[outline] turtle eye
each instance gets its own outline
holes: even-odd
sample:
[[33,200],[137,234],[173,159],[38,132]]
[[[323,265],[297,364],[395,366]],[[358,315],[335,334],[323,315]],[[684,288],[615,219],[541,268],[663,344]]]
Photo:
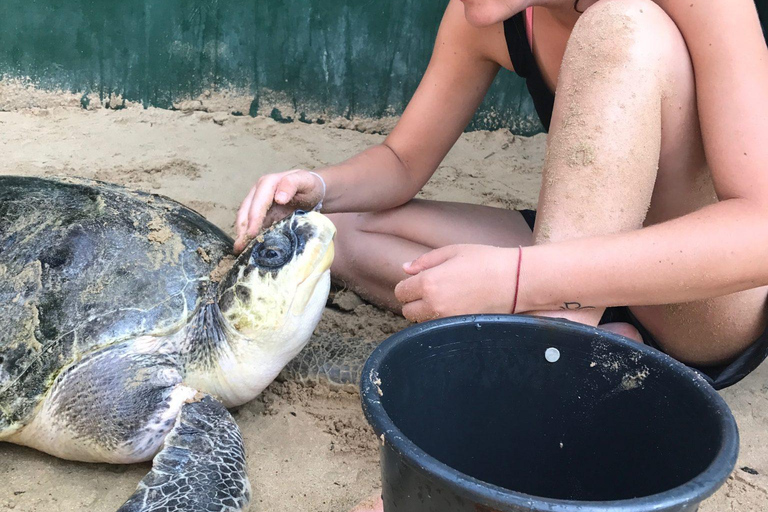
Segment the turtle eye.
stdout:
[[280,257],[281,253],[279,250],[271,249],[266,249],[261,256],[262,258],[272,260],[276,259]]
[[252,254],[251,263],[259,268],[274,269],[281,267],[286,264],[290,258],[292,253],[291,248],[291,243],[289,239],[281,236],[264,242],[255,247]]

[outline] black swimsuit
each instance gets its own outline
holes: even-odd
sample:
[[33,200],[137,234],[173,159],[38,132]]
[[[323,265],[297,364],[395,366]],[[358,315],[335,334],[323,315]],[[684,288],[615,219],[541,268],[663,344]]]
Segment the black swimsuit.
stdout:
[[[538,115],[546,131],[549,132],[555,97],[546,84],[529,45],[523,11],[504,22],[505,35],[510,57],[516,73],[526,79],[526,84]],[[737,383],[758,367],[768,356],[768,328],[761,336],[737,358],[728,364],[705,367],[690,367],[696,371],[716,389],[722,389]],[[663,351],[656,339],[635,317],[628,307],[612,307],[606,309],[600,323],[619,322],[629,323],[636,327],[642,336],[645,344]],[[524,210],[520,212],[532,231],[534,226],[536,212],[532,210]]]
[[547,85],[536,62],[529,43],[526,31],[525,11],[522,12],[504,22],[505,36],[510,57],[516,74],[526,79],[526,84],[533,101],[536,111],[546,131],[549,131],[554,106],[555,96]]

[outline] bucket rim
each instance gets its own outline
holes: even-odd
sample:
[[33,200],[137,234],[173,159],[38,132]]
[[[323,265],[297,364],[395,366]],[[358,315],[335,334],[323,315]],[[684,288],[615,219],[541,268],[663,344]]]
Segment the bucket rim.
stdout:
[[[360,383],[360,393],[364,415],[383,444],[387,444],[413,469],[450,487],[458,494],[479,504],[503,511],[516,507],[527,510],[535,507],[552,512],[574,512],[578,510],[589,510],[593,512],[635,512],[639,510],[658,511],[675,510],[684,505],[702,502],[716,492],[724,483],[735,468],[739,449],[739,431],[732,412],[721,395],[695,371],[662,352],[620,335],[582,324],[562,319],[509,315],[461,315],[411,325],[387,338],[375,349],[364,365]],[[605,501],[581,501],[549,498],[513,491],[478,479],[454,469],[432,457],[407,438],[392,421],[381,403],[378,382],[378,369],[389,354],[397,347],[426,333],[465,325],[490,323],[555,328],[571,334],[598,336],[611,342],[640,352],[664,366],[670,366],[689,378],[694,386],[716,409],[722,441],[720,448],[706,469],[687,482],[663,492],[637,498]]]

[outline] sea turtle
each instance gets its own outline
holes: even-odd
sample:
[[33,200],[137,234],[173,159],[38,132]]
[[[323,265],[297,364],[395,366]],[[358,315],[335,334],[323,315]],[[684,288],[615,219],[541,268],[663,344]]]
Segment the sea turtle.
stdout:
[[260,234],[237,259],[231,253],[232,239],[197,213],[170,199],[99,182],[77,179],[52,179],[0,176],[0,440],[25,445],[68,460],[129,464],[154,458],[153,467],[119,511],[239,511],[246,507],[250,493],[241,434],[227,408],[243,404],[258,395],[305,345],[319,321],[329,293],[334,227],[324,215],[298,211]]

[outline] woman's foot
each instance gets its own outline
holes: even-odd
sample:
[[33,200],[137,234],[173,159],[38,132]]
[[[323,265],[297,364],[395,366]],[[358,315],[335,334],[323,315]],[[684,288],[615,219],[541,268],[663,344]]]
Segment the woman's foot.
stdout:
[[383,502],[381,496],[381,491],[378,491],[362,501],[349,512],[383,512]]

